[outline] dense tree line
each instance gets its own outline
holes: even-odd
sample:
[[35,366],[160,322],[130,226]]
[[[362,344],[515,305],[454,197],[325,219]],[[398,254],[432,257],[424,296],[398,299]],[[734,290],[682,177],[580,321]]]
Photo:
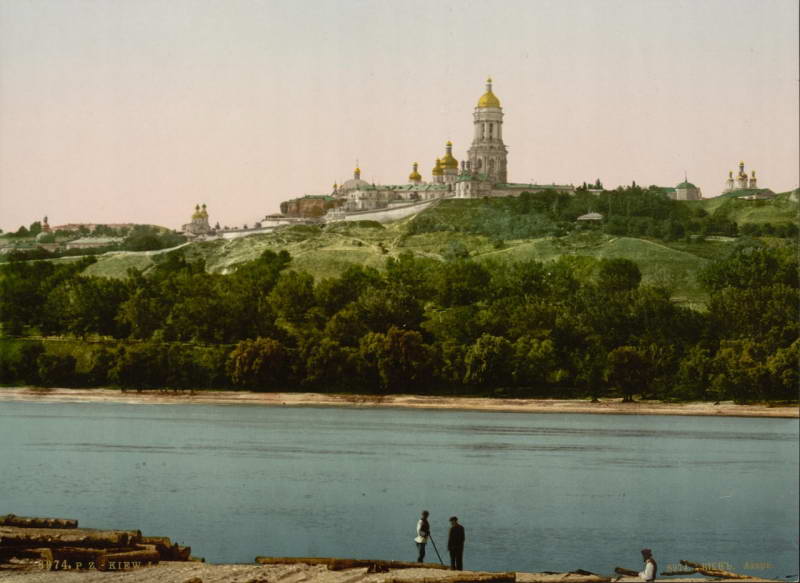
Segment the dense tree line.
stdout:
[[[591,191],[584,187],[577,187],[575,195],[558,191],[526,192],[517,197],[506,197],[469,201],[455,201],[458,205],[441,206],[415,218],[409,225],[410,234],[444,231],[471,233],[502,240],[547,236],[561,236],[577,228],[575,222],[578,216],[592,212],[602,213],[604,220],[597,227],[612,235],[655,238],[668,242],[682,239],[698,241],[709,235],[737,236],[740,227],[728,215],[724,208],[710,214],[700,207],[670,199],[661,188],[654,186],[643,188],[634,184],[613,190]],[[798,227],[793,223],[773,225],[767,223],[760,225],[742,225],[742,234],[754,236],[766,235],[789,238],[798,236]],[[460,204],[462,212],[453,212]]]
[[796,316],[799,294],[797,257],[788,249],[770,248],[750,239],[701,274],[710,296],[707,312],[698,312],[675,304],[666,289],[643,285],[637,264],[625,259],[597,260],[588,271],[583,260],[567,257],[558,261],[481,264],[456,254],[448,262],[405,254],[387,259],[385,271],[353,265],[338,277],[319,280],[292,268],[289,254],[268,251],[227,275],[207,273],[202,262],[190,263],[177,251],[146,275],[132,270],[126,280],[81,276],[90,258],[73,263],[21,262],[4,265],[0,273],[0,316],[4,333],[109,339],[76,374],[75,355],[50,353],[38,341],[18,342],[0,352],[2,381],[52,384],[115,385],[132,388],[244,387],[259,390],[349,391],[370,393],[441,392],[519,396],[643,396],[670,399],[788,400],[797,398],[798,328]]

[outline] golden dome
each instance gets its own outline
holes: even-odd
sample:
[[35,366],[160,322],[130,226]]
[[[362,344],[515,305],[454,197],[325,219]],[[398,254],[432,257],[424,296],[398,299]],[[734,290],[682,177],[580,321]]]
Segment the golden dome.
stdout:
[[434,176],[443,174],[442,161],[438,158],[437,157],[436,162],[436,163],[432,171],[432,173]]
[[499,108],[501,107],[499,99],[496,96],[492,91],[492,81],[491,77],[488,77],[486,85],[486,91],[481,97],[478,102],[477,107],[480,108]]
[[416,163],[413,163],[413,169],[409,176],[409,181],[421,181],[423,177],[419,174],[418,169],[418,163],[414,162]]
[[451,169],[454,168],[458,169],[458,162],[452,155],[452,143],[448,141],[446,145],[446,152],[445,156],[441,160],[441,167]]

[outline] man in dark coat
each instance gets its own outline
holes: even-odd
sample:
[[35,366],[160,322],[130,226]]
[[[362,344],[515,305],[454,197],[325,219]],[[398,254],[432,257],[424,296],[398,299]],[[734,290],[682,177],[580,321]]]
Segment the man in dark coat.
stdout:
[[463,526],[458,523],[458,518],[454,516],[449,519],[451,524],[448,537],[448,549],[451,561],[451,569],[456,570],[463,570],[463,553],[465,538],[465,531]]

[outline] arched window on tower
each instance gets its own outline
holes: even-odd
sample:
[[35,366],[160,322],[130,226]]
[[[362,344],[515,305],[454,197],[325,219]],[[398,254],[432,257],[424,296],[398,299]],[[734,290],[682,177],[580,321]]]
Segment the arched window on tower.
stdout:
[[488,170],[490,175],[492,175],[494,173],[495,163],[494,159],[490,159],[488,163]]
[[481,170],[483,167],[483,160],[482,158],[478,158],[477,162],[477,166],[478,170]]
[[489,137],[490,139],[493,138],[494,130],[494,125],[495,124],[491,123],[489,125]]

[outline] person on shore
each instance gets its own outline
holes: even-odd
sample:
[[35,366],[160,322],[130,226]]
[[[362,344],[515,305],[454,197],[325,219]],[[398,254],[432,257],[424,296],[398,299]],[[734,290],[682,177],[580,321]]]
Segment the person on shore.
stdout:
[[457,516],[452,516],[449,520],[451,525],[448,536],[448,551],[450,555],[451,565],[451,570],[463,570],[463,553],[465,538],[465,531],[463,526],[459,524]]
[[430,526],[428,520],[429,512],[426,510],[422,510],[421,517],[417,523],[416,531],[417,535],[414,539],[417,547],[418,553],[417,563],[423,563],[425,555],[426,544],[430,535]]
[[638,574],[642,580],[649,583],[655,581],[657,573],[657,564],[653,558],[651,549],[646,548],[641,550],[641,552],[644,562],[644,570]]

